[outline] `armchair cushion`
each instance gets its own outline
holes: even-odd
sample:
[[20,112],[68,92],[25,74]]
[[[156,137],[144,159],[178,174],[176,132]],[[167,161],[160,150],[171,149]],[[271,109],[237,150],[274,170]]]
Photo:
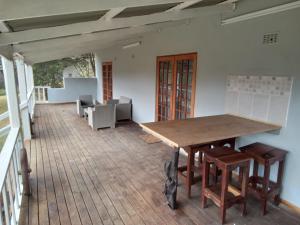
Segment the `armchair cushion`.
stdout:
[[124,96],[120,96],[119,103],[120,104],[131,104],[132,102],[133,101],[129,98]]

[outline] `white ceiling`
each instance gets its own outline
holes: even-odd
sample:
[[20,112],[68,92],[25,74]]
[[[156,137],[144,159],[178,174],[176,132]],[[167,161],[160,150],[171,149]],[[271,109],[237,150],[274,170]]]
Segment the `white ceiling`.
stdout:
[[[125,43],[133,39],[138,39],[142,34],[184,24],[186,20],[209,14],[232,14],[233,6],[233,2],[237,2],[237,0],[228,0],[224,3],[213,6],[187,9],[191,5],[210,0],[83,0],[12,0],[0,0],[0,42],[0,54],[10,57],[12,52],[18,52],[24,56],[28,63],[36,63],[94,51],[102,48],[106,48],[114,45],[117,43]],[[37,21],[42,18],[53,16],[59,16],[77,13],[103,11],[107,11],[100,19],[92,21],[67,24],[67,25],[47,27],[13,32],[8,25],[10,21],[28,18],[36,18]],[[121,18],[116,17],[121,13],[128,8],[158,5],[159,7],[170,3],[174,3],[170,9],[154,14]],[[240,0],[239,4],[244,5],[249,8],[256,1],[256,6],[262,2],[268,2],[271,4],[270,0]],[[273,3],[283,1],[287,2],[289,0],[272,0]],[[236,10],[237,14],[241,11]]]

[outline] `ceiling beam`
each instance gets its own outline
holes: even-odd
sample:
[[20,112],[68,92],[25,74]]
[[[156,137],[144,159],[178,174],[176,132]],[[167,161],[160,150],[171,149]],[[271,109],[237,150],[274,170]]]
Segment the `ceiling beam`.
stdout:
[[166,12],[143,16],[138,16],[126,18],[115,18],[111,20],[107,21],[95,21],[79,23],[61,26],[46,28],[34,29],[25,31],[6,33],[0,33],[0,46],[36,41],[60,37],[97,32],[110,30],[123,28],[128,27],[132,27],[141,26],[147,24],[188,19],[205,15],[223,12],[227,10],[232,10],[226,5],[218,5],[216,6],[207,7],[196,9],[189,9],[182,11],[179,13],[175,11],[170,12]]
[[4,56],[9,59],[12,59],[13,54],[13,50],[12,46],[5,46],[1,47],[0,45],[0,57],[1,55]]
[[11,31],[10,30],[7,26],[3,21],[0,21],[0,33],[3,33]]
[[290,10],[298,8],[300,8],[300,0],[293,2],[276,6],[269,8],[248,13],[234,17],[222,20],[222,25],[226,25],[239,22],[256,18],[272,14],[274,14]]
[[116,16],[120,13],[126,9],[126,7],[119,7],[121,8],[116,8],[112,9],[105,14],[104,16],[99,19],[99,21],[104,21],[102,20],[108,21],[112,19],[112,18]]
[[108,10],[115,8],[124,7],[135,7],[151,5],[173,3],[180,3],[188,0],[125,0],[127,1],[121,0],[67,0],[25,0],[0,0],[0,20],[4,21],[9,20],[29,18],[58,15],[76,13],[93,11]]
[[[175,22],[162,23],[145,26],[136,27],[119,30],[110,31],[98,33],[88,34],[62,38],[58,39],[47,40],[36,42],[26,43],[22,44],[14,45],[14,50],[23,54],[40,53],[44,53],[48,54],[52,50],[64,52],[67,47],[73,48],[77,48],[74,46],[83,46],[87,43],[94,42],[96,41],[98,44],[105,43],[117,40],[123,40],[131,36],[140,34],[148,32],[151,32],[159,30],[170,27],[179,26],[187,23],[184,21],[173,21]],[[97,44],[93,47],[97,48]]]
[[[179,21],[177,22],[171,22],[163,26],[161,24],[157,24],[145,27],[138,27],[127,29],[127,31],[120,33],[113,31],[110,36],[99,38],[94,40],[90,39],[91,40],[84,42],[78,40],[76,44],[72,43],[71,45],[60,43],[60,47],[45,49],[35,48],[35,52],[22,52],[26,60],[32,64],[35,63],[45,62],[47,61],[69,57],[78,55],[97,51],[114,46],[122,46],[126,44],[131,43],[135,41],[139,41],[142,39],[141,35],[161,29],[161,28],[166,29],[170,27],[187,24],[183,21]],[[18,51],[18,47],[13,50]],[[49,43],[46,44],[49,45]]]
[[191,0],[184,2],[166,11],[178,11],[182,10],[186,8],[202,1],[204,0]]

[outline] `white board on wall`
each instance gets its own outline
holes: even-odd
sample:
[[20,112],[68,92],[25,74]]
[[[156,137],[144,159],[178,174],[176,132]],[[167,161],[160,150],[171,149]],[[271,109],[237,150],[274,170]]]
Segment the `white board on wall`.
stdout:
[[293,80],[293,78],[289,77],[267,76],[228,76],[227,81],[225,108],[225,112],[232,114],[272,123],[277,124],[282,126],[286,126],[289,106],[291,95]]

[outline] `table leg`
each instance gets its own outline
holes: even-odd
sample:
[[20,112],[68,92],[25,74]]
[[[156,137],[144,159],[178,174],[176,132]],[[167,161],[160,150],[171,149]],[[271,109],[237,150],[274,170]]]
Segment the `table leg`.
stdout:
[[276,185],[277,185],[279,189],[278,191],[278,195],[277,193],[274,197],[274,203],[277,207],[280,203],[280,195],[282,183],[283,172],[284,168],[284,160],[281,160],[279,163],[278,173],[277,176],[277,180]]
[[228,190],[228,182],[230,178],[230,172],[226,166],[222,171],[221,191],[221,199],[220,197],[221,203],[220,207],[221,215],[221,223],[223,224],[225,223],[226,213],[226,194]]
[[193,183],[194,177],[194,173],[193,169],[195,160],[195,155],[194,151],[190,148],[186,148],[185,150],[187,151],[188,155],[187,168],[187,172],[186,177],[187,175],[186,184],[188,192],[188,198],[192,197],[191,196],[191,187]]
[[241,188],[241,196],[243,197],[242,210],[242,216],[245,216],[247,213],[246,207],[247,197],[248,187],[249,177],[250,161],[248,161],[243,169],[242,181]]
[[205,194],[205,189],[208,187],[209,183],[209,175],[210,165],[207,161],[205,155],[203,160],[202,177],[202,183],[201,198],[202,196],[201,201],[201,207],[204,208],[206,207],[207,202],[207,198]]
[[270,180],[269,182],[270,172],[270,164],[266,163],[265,165],[264,172],[263,184],[262,197],[262,215],[265,215],[266,214],[267,200],[269,184]]

